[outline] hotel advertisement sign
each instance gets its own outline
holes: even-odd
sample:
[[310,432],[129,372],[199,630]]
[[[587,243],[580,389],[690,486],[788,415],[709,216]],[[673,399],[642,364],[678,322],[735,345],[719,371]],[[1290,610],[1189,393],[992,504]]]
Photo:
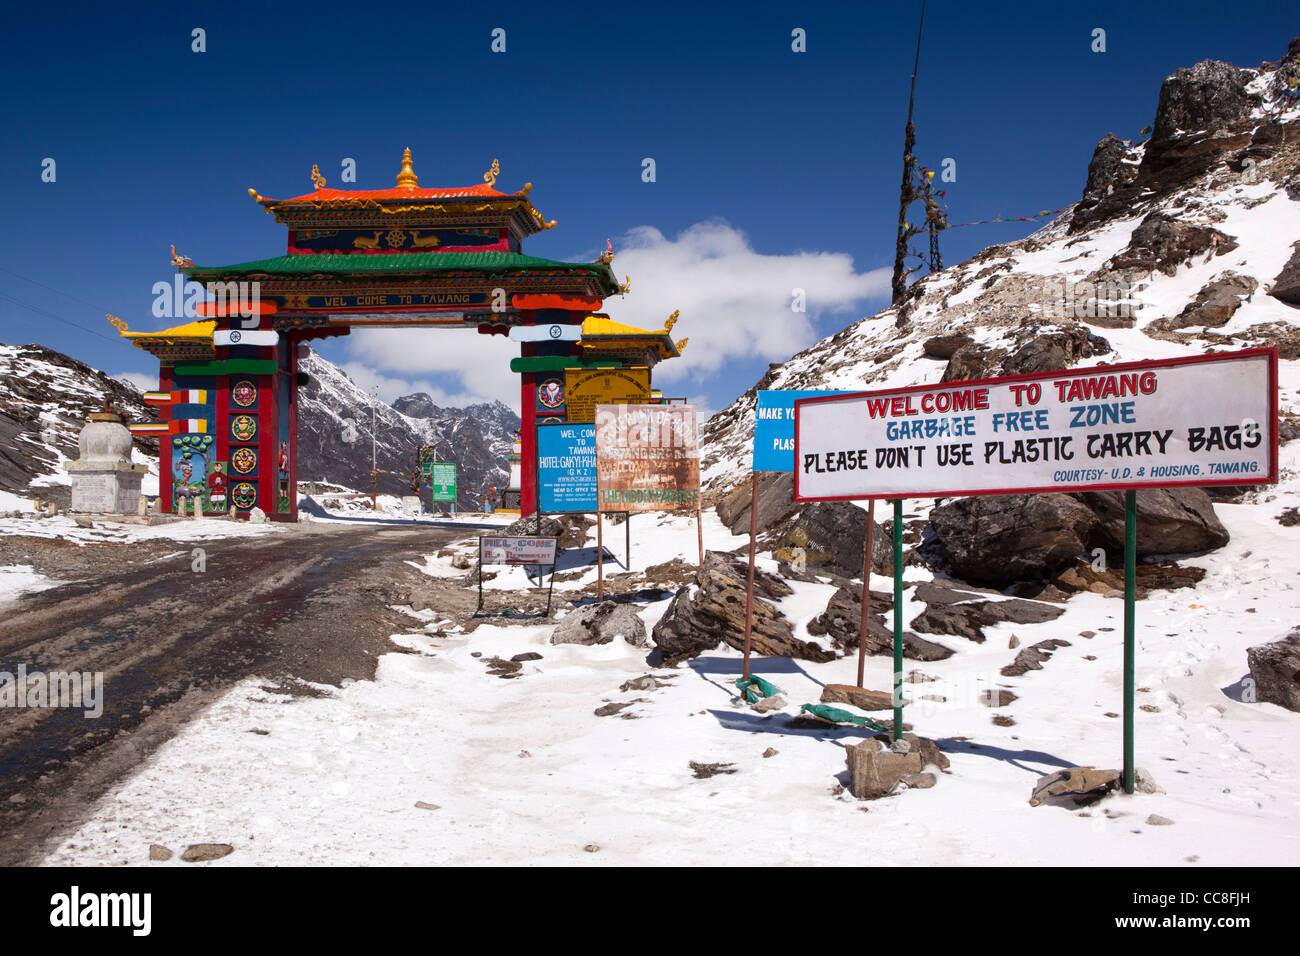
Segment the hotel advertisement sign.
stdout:
[[598,510],[602,512],[699,511],[699,455],[697,442],[696,409],[695,405],[600,405],[595,408],[596,460],[598,487]]
[[795,501],[1100,490],[1152,487],[1262,484],[1277,481],[1277,350],[1253,349],[1247,351],[804,399],[795,403]]

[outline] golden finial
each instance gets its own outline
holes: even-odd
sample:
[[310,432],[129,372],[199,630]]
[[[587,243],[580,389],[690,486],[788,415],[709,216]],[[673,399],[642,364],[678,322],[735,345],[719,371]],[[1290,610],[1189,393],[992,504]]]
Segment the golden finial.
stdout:
[[483,178],[487,186],[494,187],[496,179],[500,172],[500,168],[498,159],[494,158],[488,171],[483,174]]
[[688,344],[690,338],[685,338],[674,343],[674,345],[679,355],[684,351]]
[[118,317],[110,313],[106,315],[108,320],[120,334],[126,333],[129,329],[129,328],[126,322]]
[[320,172],[317,164],[313,164],[311,175],[311,179],[315,189],[319,190],[326,188],[326,180]]
[[613,260],[615,255],[612,246],[612,242],[607,238],[607,246],[605,251],[599,256],[598,261],[603,264],[607,264]]
[[680,310],[675,310],[668,319],[665,325],[665,331],[670,332],[677,321],[679,316]]
[[419,183],[416,175],[413,170],[411,151],[408,146],[404,151],[402,159],[402,166],[397,178],[397,184],[398,188],[402,188],[411,189],[418,188]]
[[527,197],[534,185],[530,182],[526,182],[520,191],[520,195]]
[[264,198],[253,188],[249,186],[248,191],[250,197],[259,202]]
[[174,244],[171,244],[171,265],[178,267],[185,267],[193,265],[193,261],[187,257],[177,254],[175,248]]
[[621,293],[625,295],[629,293],[630,289],[630,275],[625,275],[625,281],[620,287]]

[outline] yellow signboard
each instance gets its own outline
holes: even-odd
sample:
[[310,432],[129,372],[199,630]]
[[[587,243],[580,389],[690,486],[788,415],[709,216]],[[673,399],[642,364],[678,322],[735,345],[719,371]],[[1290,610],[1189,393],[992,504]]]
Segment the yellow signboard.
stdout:
[[649,400],[649,370],[646,366],[618,369],[565,369],[566,389],[567,421],[571,423],[590,423],[594,421],[596,404],[643,404]]

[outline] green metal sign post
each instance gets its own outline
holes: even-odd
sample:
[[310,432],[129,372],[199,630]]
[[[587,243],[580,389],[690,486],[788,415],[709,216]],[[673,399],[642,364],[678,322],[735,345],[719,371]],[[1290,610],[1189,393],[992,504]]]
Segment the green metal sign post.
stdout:
[[1124,622],[1124,699],[1123,786],[1126,794],[1134,793],[1134,763],[1135,657],[1136,527],[1136,490],[1127,490],[1125,494],[1125,565],[1124,569],[1125,591]]
[[903,508],[901,499],[895,499],[893,510],[894,636],[894,666],[893,699],[894,710],[892,738],[895,742],[903,738],[903,664],[902,529]]

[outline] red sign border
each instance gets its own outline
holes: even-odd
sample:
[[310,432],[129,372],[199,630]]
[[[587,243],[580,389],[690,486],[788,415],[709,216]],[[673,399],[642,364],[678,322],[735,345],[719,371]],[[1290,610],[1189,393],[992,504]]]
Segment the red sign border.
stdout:
[[[823,501],[892,500],[917,497],[928,498],[1118,490],[1275,484],[1278,480],[1278,347],[1261,347],[1242,350],[1166,359],[1149,360],[1036,373],[910,386],[893,389],[850,392],[839,395],[806,398],[795,401],[795,432],[793,501],[799,503]],[[928,491],[918,494],[821,496],[805,498],[800,496],[800,469],[799,428],[801,407],[805,405],[849,400],[866,396],[879,397],[901,395],[952,388],[1012,383],[1138,370],[1149,370],[1250,358],[1267,356],[1271,411],[1270,426],[1271,471],[1266,479],[1247,482],[1236,476],[1217,479],[1197,479],[1156,484],[1112,483],[1062,486],[1047,486],[995,489]]]

